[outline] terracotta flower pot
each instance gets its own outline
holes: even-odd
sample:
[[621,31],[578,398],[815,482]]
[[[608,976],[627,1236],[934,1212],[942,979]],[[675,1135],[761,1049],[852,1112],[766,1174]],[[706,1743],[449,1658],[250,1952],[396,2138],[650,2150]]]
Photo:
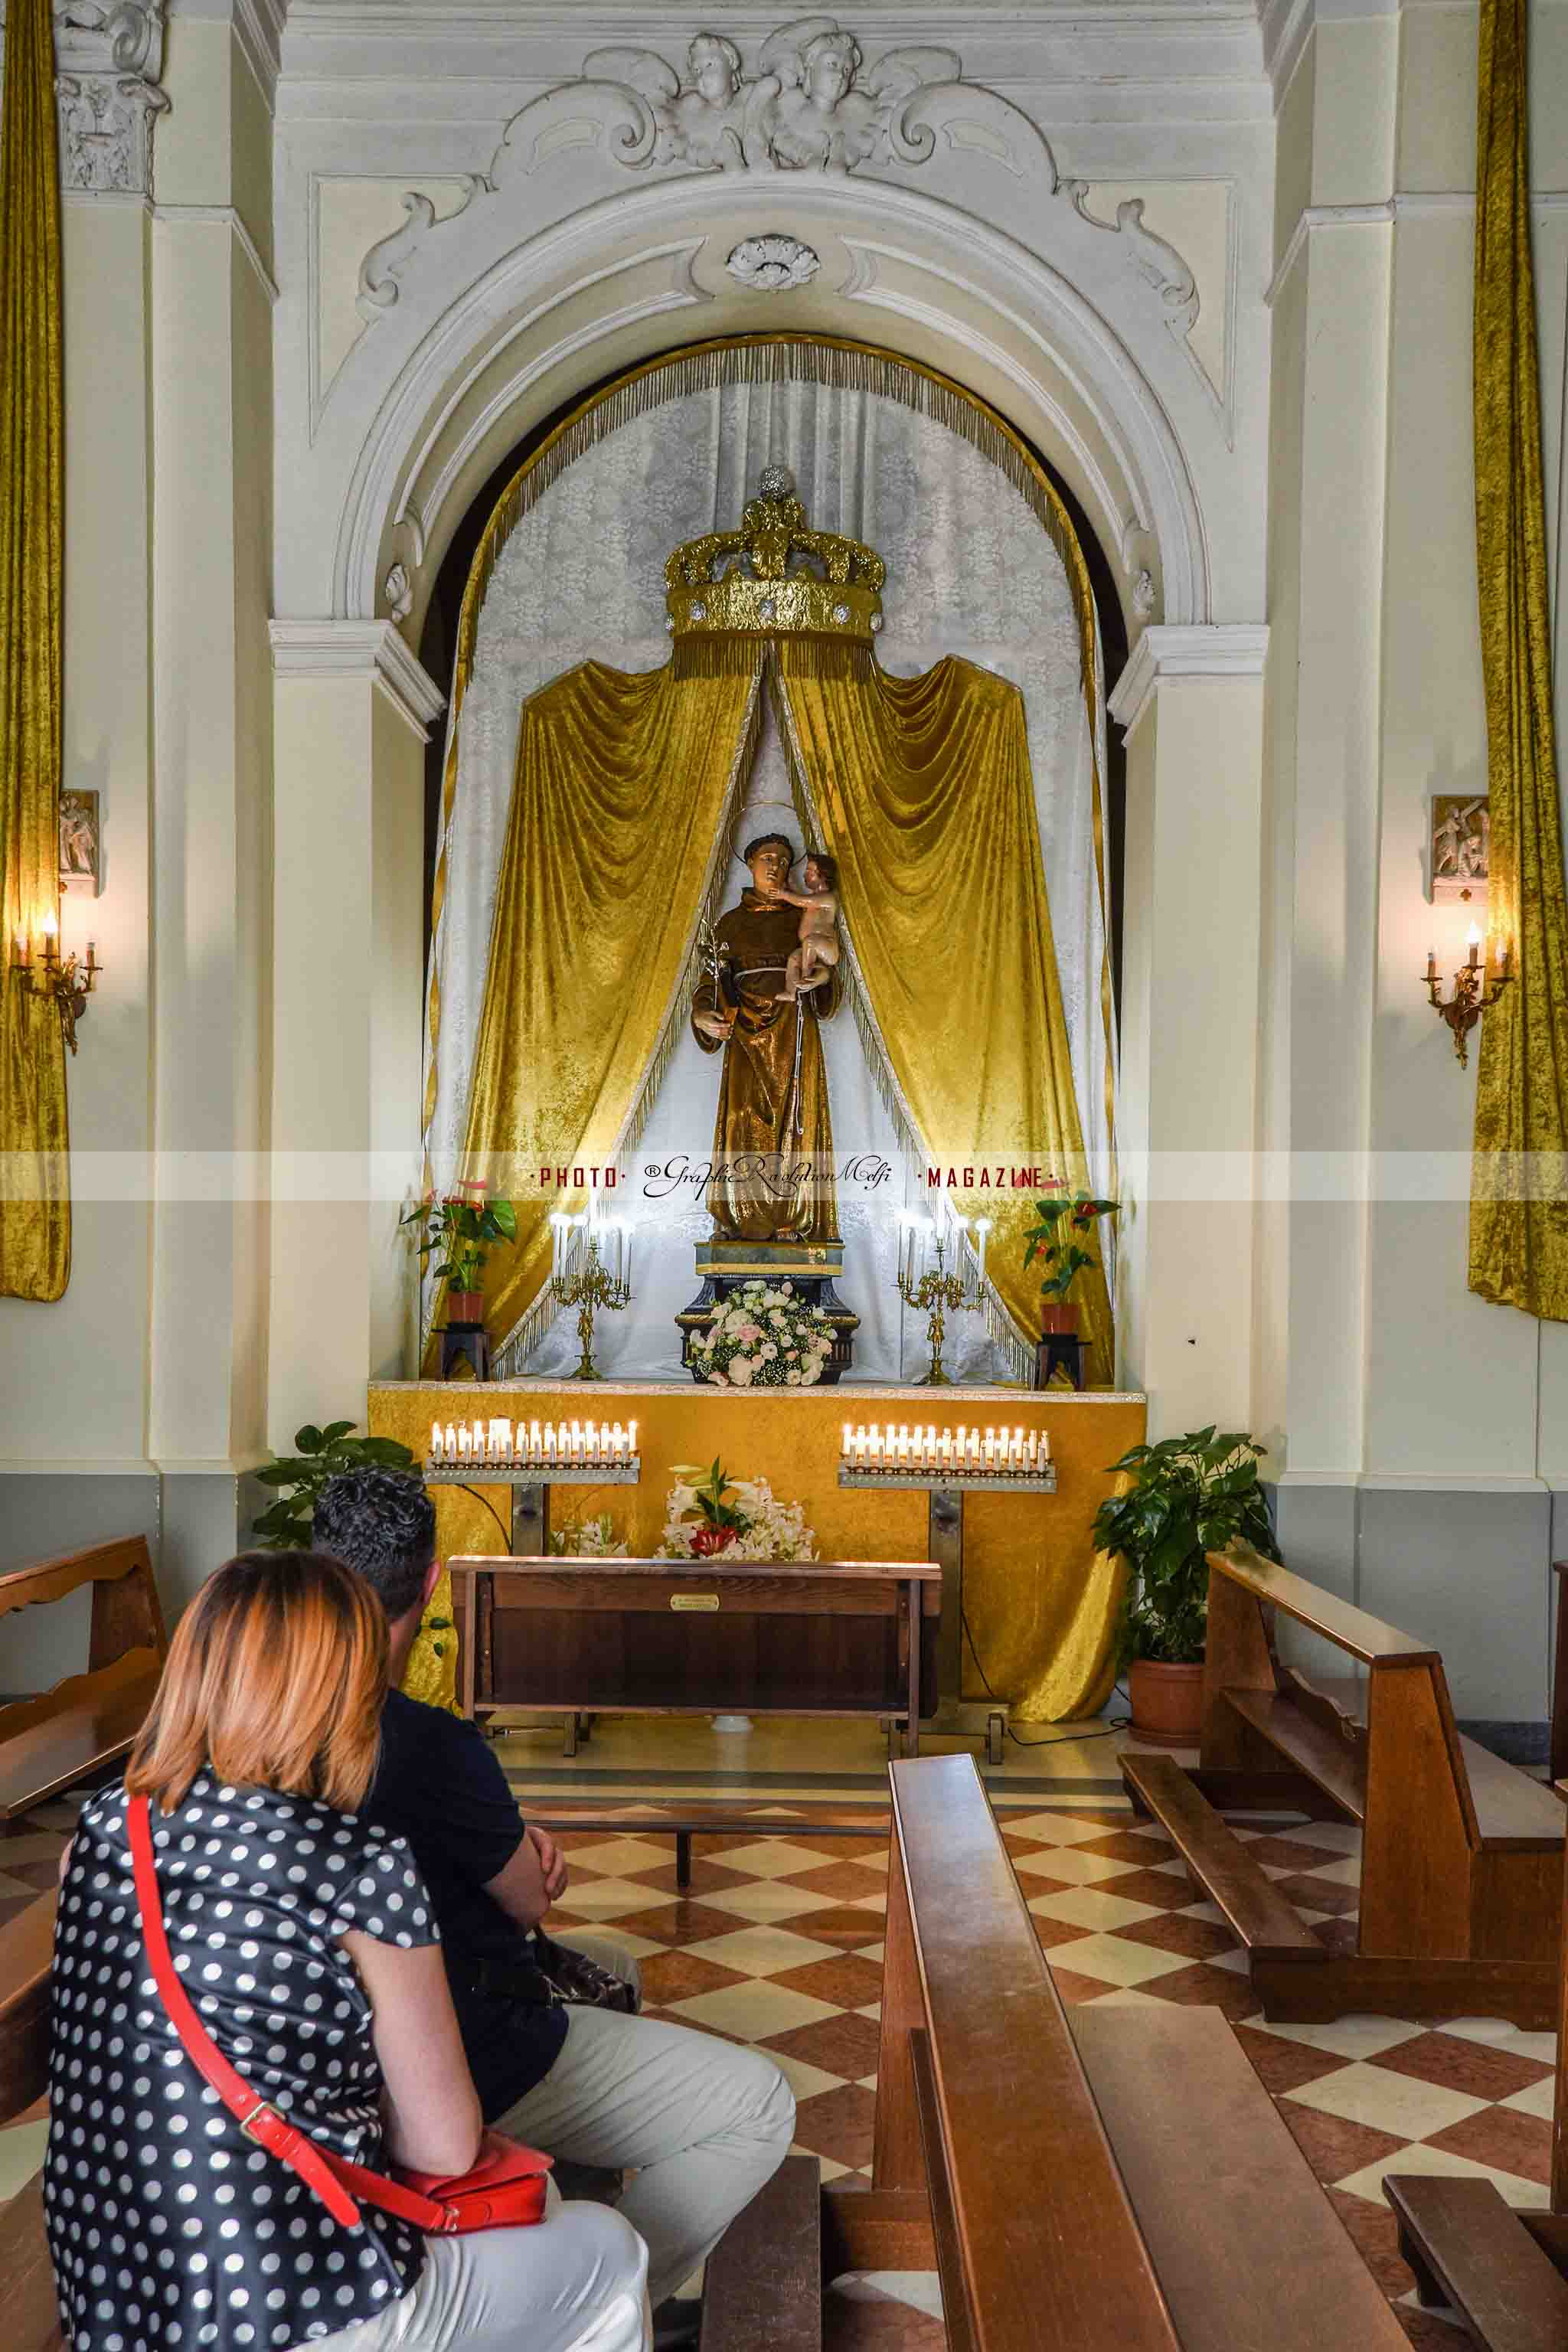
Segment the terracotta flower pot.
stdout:
[[1058,1300],[1045,1300],[1040,1308],[1042,1335],[1076,1335],[1079,1326],[1079,1307],[1077,1303]]
[[1185,1747],[1198,1745],[1202,1721],[1204,1664],[1173,1664],[1137,1658],[1129,1664],[1127,1682],[1131,1712],[1131,1730],[1140,1738],[1158,1744]]
[[482,1326],[484,1319],[484,1299],[482,1292],[450,1289],[447,1295],[446,1307],[447,1326]]

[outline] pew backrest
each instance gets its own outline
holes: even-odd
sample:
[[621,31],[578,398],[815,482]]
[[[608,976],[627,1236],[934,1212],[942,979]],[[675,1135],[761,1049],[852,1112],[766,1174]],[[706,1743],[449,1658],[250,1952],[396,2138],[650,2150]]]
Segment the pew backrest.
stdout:
[[112,1540],[0,1577],[0,1619],[18,1611],[56,1602],[85,1586],[92,1588],[87,1672],[68,1677],[47,1691],[0,1706],[0,1822],[7,1822],[120,1760],[129,1750],[154,1695],[168,1646],[146,1539],[136,1537]]

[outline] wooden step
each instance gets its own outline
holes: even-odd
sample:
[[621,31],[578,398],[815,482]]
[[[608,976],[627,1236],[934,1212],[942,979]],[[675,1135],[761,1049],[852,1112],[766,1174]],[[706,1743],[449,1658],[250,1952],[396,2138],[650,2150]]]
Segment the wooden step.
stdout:
[[1460,1736],[1480,1838],[1484,1846],[1549,1851],[1563,1848],[1566,1818],[1563,1803],[1549,1784],[1533,1779],[1467,1736]]
[[1415,2270],[1424,2303],[1447,2304],[1459,2314],[1472,2342],[1485,2352],[1562,2352],[1568,2340],[1568,2284],[1489,2180],[1434,2175],[1394,2175],[1384,2177],[1384,2191],[1399,2221],[1401,2252]]
[[786,2156],[776,2173],[731,2223],[708,2259],[703,2287],[699,2352],[820,2352],[822,2338],[821,2167],[816,2156]]
[[1259,1957],[1322,1961],[1327,1953],[1294,1908],[1250,1857],[1246,1847],[1203,1797],[1183,1768],[1170,1757],[1131,1750],[1121,1758],[1123,1780],[1166,1830],[1185,1862],[1247,1951]]
[[1408,2338],[1220,2012],[1152,2003],[1136,2008],[1080,2007],[1068,2012],[1073,2035],[1184,2352],[1321,2352],[1331,2343],[1363,2352],[1408,2352]]
[[1305,1715],[1294,1697],[1263,1691],[1226,1689],[1222,1699],[1241,1720],[1261,1734],[1273,1747],[1357,1823],[1364,1822],[1364,1762],[1360,1745]]

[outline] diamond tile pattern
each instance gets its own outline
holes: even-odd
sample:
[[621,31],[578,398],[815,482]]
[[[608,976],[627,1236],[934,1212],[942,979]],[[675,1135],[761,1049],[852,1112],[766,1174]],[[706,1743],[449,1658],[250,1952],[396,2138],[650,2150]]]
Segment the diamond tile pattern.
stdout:
[[[1066,2003],[1165,2001],[1220,2007],[1415,2344],[1426,2352],[1463,2352],[1458,2329],[1416,2307],[1380,2183],[1391,2168],[1488,2177],[1516,2207],[1544,2206],[1552,2108],[1552,2037],[1473,2019],[1438,2029],[1393,2020],[1349,2019],[1324,2025],[1268,2025],[1257,2011],[1236,1946],[1213,1906],[1198,1900],[1162,1830],[1114,1807],[1038,1807],[1001,1808],[1005,1840],[1057,1985]],[[558,1919],[614,1927],[639,1940],[647,2007],[663,2016],[769,2049],[789,2074],[798,2099],[797,2145],[821,2158],[825,2179],[870,2170],[886,1857],[884,1836],[814,1837],[805,1808],[772,1805],[784,1833],[758,1835],[755,1827],[695,1840],[692,1890],[679,1891],[668,1837],[575,1832],[563,1838],[573,1875]],[[829,2298],[825,2334],[829,2352],[942,2352],[936,2281],[926,2273],[885,2273],[841,2282]],[[1322,1933],[1353,1934],[1357,1833],[1336,1824],[1244,1829],[1261,1864]],[[16,1870],[0,1840],[0,1872],[15,1879],[48,1878],[68,1815],[53,1807],[16,1840]],[[0,2197],[14,2189],[37,2159],[37,2123],[0,2134]],[[0,1886],[0,1921],[28,1898]]]

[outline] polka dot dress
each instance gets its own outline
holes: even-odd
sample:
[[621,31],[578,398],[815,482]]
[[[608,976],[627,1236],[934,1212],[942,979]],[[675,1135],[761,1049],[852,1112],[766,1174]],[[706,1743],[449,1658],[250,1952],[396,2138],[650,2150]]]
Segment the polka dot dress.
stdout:
[[[280,2352],[373,2317],[415,2284],[426,2256],[421,2232],[366,2205],[361,2228],[342,2228],[291,2168],[248,2140],[185,2055],[152,1981],[141,1933],[127,1833],[125,1790],[116,1785],[85,1805],[61,1894],[52,1986],[51,2120],[45,2174],[46,2216],[67,2344],[75,2352],[143,2352],[143,2347],[241,2347]],[[439,1940],[425,1889],[402,1839],[309,1801],[225,1786],[205,1772],[172,1816],[152,1808],[154,1854],[173,1962],[210,2035],[250,2085],[316,2141],[357,2163],[384,2169],[379,2103],[382,2083],[364,1990],[336,1939],[353,1929],[405,1948]]]

